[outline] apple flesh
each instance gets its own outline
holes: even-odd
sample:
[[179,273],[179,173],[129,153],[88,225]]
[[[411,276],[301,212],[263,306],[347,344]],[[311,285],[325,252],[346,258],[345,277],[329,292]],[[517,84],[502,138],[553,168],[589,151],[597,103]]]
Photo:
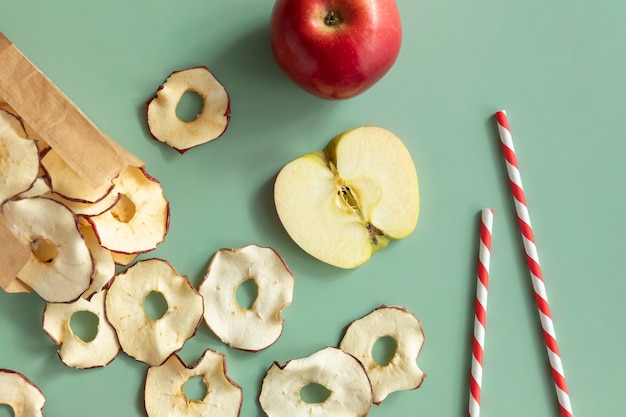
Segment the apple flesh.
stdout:
[[[198,289],[204,300],[204,319],[209,328],[225,343],[234,348],[249,351],[258,351],[273,345],[282,333],[284,322],[281,312],[292,303],[294,288],[294,277],[284,260],[273,248],[248,245],[237,249],[224,248],[219,250],[213,255],[206,274]],[[235,298],[238,287],[249,279],[253,279],[258,289],[258,295],[249,308],[241,307]]]
[[270,22],[270,41],[273,54],[278,65],[285,74],[299,86],[311,94],[328,99],[341,99],[353,97],[365,91],[381,79],[395,63],[401,47],[402,31],[399,11],[394,0],[276,0]]
[[[147,121],[149,129],[153,138],[167,144],[182,154],[191,148],[195,147],[221,137],[228,127],[230,119],[230,97],[223,85],[219,82],[207,67],[203,66],[174,71],[158,89],[153,98],[147,102]],[[188,121],[179,119],[176,113],[176,108],[182,97],[187,92],[193,92],[198,94],[203,101],[202,109],[195,119]]]
[[[144,395],[145,409],[148,417],[201,417],[206,416],[239,417],[243,398],[243,389],[227,375],[226,358],[223,354],[207,348],[198,361],[192,366],[186,365],[177,354],[173,354],[160,366],[153,366],[148,369],[145,381]],[[194,377],[201,377],[207,390],[206,396],[199,400],[192,400],[188,398],[183,389],[185,382]]]
[[353,129],[336,136],[324,150],[307,154],[288,163],[278,174],[274,188],[274,199],[279,218],[290,237],[304,250],[317,259],[340,268],[354,268],[368,261],[373,253],[385,247],[391,239],[402,239],[412,233],[417,224],[420,204],[417,173],[411,155],[401,140],[391,132],[380,127],[368,126]]
[[[270,417],[315,417],[328,416],[363,417],[367,415],[373,403],[373,396],[371,384],[363,365],[353,356],[335,347],[326,347],[307,357],[289,360],[283,367],[276,362],[271,365],[262,381],[259,402],[266,415]],[[312,383],[320,385],[331,392],[329,397],[321,402],[309,403],[301,398],[301,390]]]
[[10,409],[9,414],[18,417],[26,416],[31,417],[43,417],[43,408],[46,402],[45,396],[37,386],[24,375],[16,371],[7,369],[0,369],[0,399],[0,404],[8,405]]

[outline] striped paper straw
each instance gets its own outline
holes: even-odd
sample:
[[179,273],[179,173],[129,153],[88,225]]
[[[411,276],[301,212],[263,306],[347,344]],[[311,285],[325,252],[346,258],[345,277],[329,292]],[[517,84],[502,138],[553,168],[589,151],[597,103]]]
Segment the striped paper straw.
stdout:
[[535,295],[535,299],[538,310],[551,369],[557,397],[562,417],[573,417],[571,403],[567,388],[552,318],[543,279],[523,188],[506,112],[500,111],[496,113],[496,118],[511,189],[514,201],[530,274]]
[[486,321],[488,286],[493,216],[493,209],[483,209],[481,213],[480,238],[480,242],[478,260],[478,269],[476,290],[474,330],[472,345],[472,354],[470,384],[469,408],[468,417],[479,417],[480,413],[480,403],[482,384],[483,359]]

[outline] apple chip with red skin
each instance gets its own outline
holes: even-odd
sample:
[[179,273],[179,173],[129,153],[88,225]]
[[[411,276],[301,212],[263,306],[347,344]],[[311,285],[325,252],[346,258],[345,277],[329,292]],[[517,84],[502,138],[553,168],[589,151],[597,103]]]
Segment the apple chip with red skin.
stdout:
[[[425,340],[423,330],[419,319],[405,308],[401,307],[383,305],[361,318],[353,322],[348,326],[340,343],[340,348],[353,355],[362,362],[367,372],[372,384],[374,395],[374,403],[379,404],[392,392],[419,388],[427,375],[418,367],[416,360]],[[396,343],[396,348],[393,356],[387,364],[378,364],[372,353],[375,343],[383,337],[392,337]]]
[[33,185],[39,174],[39,153],[36,141],[27,139],[27,135],[20,120],[12,114],[0,109],[0,204],[29,189]]
[[[284,260],[273,248],[248,245],[237,249],[222,249],[217,251],[212,258],[203,282],[199,285],[199,291],[204,300],[204,319],[210,329],[225,343],[234,348],[249,351],[258,351],[266,348],[274,343],[282,333],[284,322],[281,312],[292,303],[294,287],[294,277]],[[246,280],[254,280],[258,290],[258,296],[249,308],[244,308],[236,301],[236,291]]]
[[95,203],[101,200],[108,195],[113,187],[112,182],[105,182],[100,186],[95,188],[90,185],[77,173],[71,167],[54,149],[49,149],[41,159],[42,166],[50,180],[51,190],[65,199],[82,203]]
[[[43,328],[47,335],[60,347],[58,351],[59,357],[65,365],[81,369],[104,367],[116,358],[120,349],[115,330],[108,322],[105,316],[104,305],[106,289],[93,295],[89,300],[81,298],[72,303],[47,303],[43,315]],[[82,339],[72,331],[70,324],[73,315],[79,312],[89,312],[98,318],[97,331],[94,340],[86,341]]]
[[14,417],[43,417],[43,408],[46,401],[45,397],[39,388],[23,374],[12,370],[4,369],[0,369],[0,404],[6,404],[12,409]]
[[143,253],[153,250],[164,240],[169,228],[169,204],[163,194],[163,190],[159,181],[149,175],[143,168],[128,166],[113,180],[114,188],[112,192],[120,194],[116,203],[109,209],[101,214],[87,217],[93,228],[101,245],[111,251],[123,253]]
[[[182,154],[189,149],[213,140],[221,136],[227,129],[230,119],[230,99],[226,90],[218,81],[207,67],[201,66],[173,72],[158,89],[154,98],[147,102],[147,121],[149,129],[153,138],[167,144]],[[189,91],[197,93],[202,99],[204,103],[202,109],[195,119],[188,121],[181,120],[176,113],[176,108],[184,93]]]
[[91,226],[85,219],[79,224],[79,229],[92,255],[94,266],[93,276],[89,288],[82,294],[82,298],[89,299],[95,294],[106,288],[115,275],[116,271],[116,265],[112,253],[100,245],[96,235]]
[[[367,415],[373,403],[372,390],[368,376],[362,364],[351,355],[335,347],[327,347],[307,357],[289,361],[283,366],[274,363],[267,372],[263,380],[259,400],[262,408],[268,417],[297,417],[301,416],[320,417],[332,416],[355,417],[361,417]],[[311,384],[318,384],[330,391],[330,395],[322,402],[309,403],[302,399],[301,390]]]
[[8,225],[18,240],[31,251],[30,259],[18,274],[18,278],[36,292],[47,302],[69,302],[77,299],[90,286],[94,266],[91,254],[78,228],[78,220],[74,213],[62,204],[44,197],[33,197],[19,200],[12,200],[4,203],[3,210]]
[[[145,407],[148,417],[211,417],[237,417],[240,413],[243,397],[242,388],[230,379],[226,372],[226,359],[224,355],[213,350],[207,349],[195,365],[190,367],[185,365],[175,353],[161,366],[148,368],[145,386]],[[206,395],[201,400],[190,400],[184,392],[183,387],[188,380],[197,376],[201,376],[207,389]]]
[[[181,275],[165,260],[153,258],[137,262],[124,272],[117,275],[110,284],[105,301],[106,317],[115,329],[123,351],[130,356],[151,366],[161,365],[170,355],[181,348],[187,339],[194,335],[201,321],[203,312],[203,297],[195,290],[187,277]],[[152,293],[161,293],[167,304],[167,309],[163,316],[154,320],[149,317],[144,308],[145,299]]]

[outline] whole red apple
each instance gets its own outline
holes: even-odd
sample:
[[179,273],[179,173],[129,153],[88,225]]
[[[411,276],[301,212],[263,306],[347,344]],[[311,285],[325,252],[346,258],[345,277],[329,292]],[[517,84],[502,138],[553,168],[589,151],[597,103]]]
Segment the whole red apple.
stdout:
[[399,53],[402,39],[401,21],[395,0],[277,0],[273,9],[270,24],[270,38],[273,55],[282,71],[298,85],[310,93],[323,98],[340,99],[352,97],[368,89],[383,77],[393,65]]

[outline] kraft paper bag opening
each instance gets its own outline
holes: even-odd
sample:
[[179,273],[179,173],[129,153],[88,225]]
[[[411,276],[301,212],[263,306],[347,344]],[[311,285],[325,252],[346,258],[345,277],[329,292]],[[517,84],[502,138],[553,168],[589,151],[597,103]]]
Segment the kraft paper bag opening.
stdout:
[[0,32],[0,98],[6,102],[91,186],[96,187],[112,179],[127,165],[142,165],[138,159],[128,152],[117,146],[93,124],[71,100],[65,95]]
[[[127,166],[144,166],[141,161],[98,129],[72,101],[28,59],[15,46],[4,34],[0,31],[0,102],[5,102],[45,141],[50,145],[69,166],[94,188],[112,180]],[[0,209],[0,286],[7,291],[26,291],[30,289],[15,278],[30,258],[30,249],[22,246],[12,234]]]

